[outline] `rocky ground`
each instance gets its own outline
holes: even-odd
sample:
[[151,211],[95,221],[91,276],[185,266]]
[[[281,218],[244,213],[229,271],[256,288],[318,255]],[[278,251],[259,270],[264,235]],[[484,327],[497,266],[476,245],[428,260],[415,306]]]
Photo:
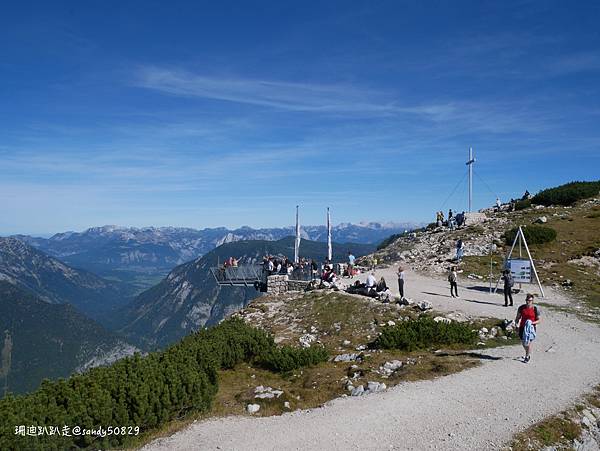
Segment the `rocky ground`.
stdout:
[[[388,358],[369,371],[379,379],[363,381],[350,373],[344,382],[345,396],[325,404],[321,409],[291,411],[283,415],[252,418],[237,416],[198,422],[170,437],[154,441],[143,449],[499,449],[564,449],[598,449],[600,417],[597,404],[584,399],[600,381],[600,335],[597,325],[581,321],[575,313],[569,286],[555,282],[544,288],[547,293],[542,310],[543,318],[531,363],[525,364],[520,360],[521,347],[508,346],[478,351],[480,364],[461,372],[432,380],[402,383],[390,388],[384,379],[414,362]],[[451,298],[445,275],[454,257],[456,239],[463,239],[465,257],[487,256],[492,243],[498,245],[501,254],[507,250],[501,234],[515,224],[515,213],[489,211],[487,220],[455,231],[439,228],[401,237],[390,246],[360,261],[367,268],[376,257],[375,278],[384,277],[391,287],[391,300],[397,297],[396,272],[398,264],[406,268],[406,304],[383,304],[378,300],[352,295],[366,306],[375,319],[359,329],[350,328],[351,318],[336,321],[331,318],[305,318],[299,313],[308,310],[298,302],[313,303],[323,292],[314,297],[288,294],[275,301],[257,301],[237,315],[273,332],[279,342],[307,346],[335,340],[337,363],[359,367],[369,338],[377,334],[380,323],[401,321],[423,310],[434,310],[439,321],[463,321],[481,317],[506,318],[505,327],[514,319],[516,309],[503,307],[502,295],[489,293],[488,284],[480,274],[465,272],[459,276],[459,298]],[[560,435],[557,444],[532,438],[545,419],[552,429],[555,416],[562,418],[566,413],[578,433]],[[569,208],[557,207],[529,211],[517,218],[545,224],[549,217],[567,220],[573,215]],[[598,255],[592,252],[573,259],[572,264],[596,271]],[[258,386],[252,394],[255,398],[280,397],[278,388]],[[479,329],[481,342],[507,334],[505,328]],[[256,414],[260,404],[248,404],[247,411]],[[515,294],[516,305],[522,304],[524,295]],[[600,202],[594,198],[588,207],[597,208]],[[354,280],[346,279],[337,285],[342,288]],[[552,268],[553,260],[539,262]],[[356,316],[364,313],[349,308]],[[574,403],[584,407],[573,410]],[[357,278],[365,280],[364,273]]]
[[[521,353],[518,347],[504,347],[486,350],[481,365],[465,371],[433,380],[407,383],[366,396],[348,397],[328,403],[322,409],[294,411],[280,416],[259,418],[231,417],[199,422],[170,437],[153,442],[143,449],[434,449],[496,449],[510,441],[514,433],[524,430],[537,422],[566,408],[600,381],[600,355],[597,351],[600,340],[597,327],[580,321],[572,314],[543,310],[544,317],[532,361],[526,365],[518,359]],[[407,275],[406,289],[409,296],[416,300],[427,300],[440,313],[512,318],[515,310],[503,308],[500,296],[489,295],[467,279],[460,282],[460,299],[450,299],[446,280],[424,277],[410,271]],[[569,301],[549,289],[548,302],[559,307]],[[393,277],[393,268],[379,270],[377,276]]]

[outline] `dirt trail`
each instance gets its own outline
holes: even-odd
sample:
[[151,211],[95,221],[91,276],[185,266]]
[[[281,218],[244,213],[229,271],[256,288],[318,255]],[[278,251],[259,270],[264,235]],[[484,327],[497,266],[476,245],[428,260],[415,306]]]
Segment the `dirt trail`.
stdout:
[[[488,357],[479,367],[434,380],[401,384],[384,392],[361,397],[351,397],[334,400],[322,408],[263,418],[231,417],[199,422],[172,436],[152,442],[143,450],[182,450],[201,449],[252,450],[445,449],[497,449],[511,438],[513,434],[548,416],[563,410],[600,381],[600,328],[580,321],[573,315],[542,308],[543,321],[540,325],[531,363],[525,364],[516,359],[523,353],[521,347],[507,347],[484,351]],[[501,295],[490,295],[475,285],[459,285],[460,299],[450,299],[447,281],[426,278],[407,271],[405,294],[416,301],[429,300],[437,311],[459,311],[472,315],[514,319],[516,308],[504,308]],[[392,268],[375,272],[377,277],[384,275],[389,286],[397,293],[396,279]],[[548,288],[546,303],[565,304],[565,300]],[[516,306],[524,302],[523,294],[514,296]]]

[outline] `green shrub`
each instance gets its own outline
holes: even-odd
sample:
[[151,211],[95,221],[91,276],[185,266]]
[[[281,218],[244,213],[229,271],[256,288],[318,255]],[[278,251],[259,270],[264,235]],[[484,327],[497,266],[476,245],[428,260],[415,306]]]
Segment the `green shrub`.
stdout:
[[108,435],[104,437],[43,435],[35,437],[15,435],[15,426],[78,426],[89,429],[112,426],[139,427],[142,433],[192,412],[208,412],[218,389],[218,370],[232,367],[239,363],[262,359],[275,371],[286,371],[326,360],[328,355],[322,347],[303,350],[276,348],[272,337],[263,331],[245,324],[241,319],[229,319],[211,329],[203,330],[191,335],[164,351],[151,353],[143,357],[138,354],[121,360],[110,366],[94,368],[86,373],[73,376],[65,380],[44,381],[36,392],[16,397],[9,395],[0,400],[0,449],[50,450],[123,447],[129,440],[128,435]]
[[[525,238],[528,244],[541,244],[550,242],[556,239],[557,234],[556,230],[550,227],[537,225],[530,225],[522,228]],[[512,245],[518,231],[518,227],[505,231],[503,238],[507,244]]]
[[278,348],[274,348],[262,355],[259,359],[260,364],[266,368],[278,372],[288,372],[303,367],[316,365],[327,360],[329,356],[325,348],[321,346],[315,346],[308,348],[299,348],[288,346],[283,346]]
[[397,349],[409,351],[429,348],[433,346],[459,344],[470,345],[475,343],[477,338],[477,333],[467,324],[454,322],[448,323],[435,321],[430,317],[421,317],[416,320],[406,321],[391,327],[384,327],[381,334],[373,343],[375,347],[385,349]]
[[579,200],[592,197],[598,195],[600,191],[600,181],[595,181],[593,182],[572,182],[557,187],[544,190],[535,195],[532,199],[532,203],[548,206],[551,205],[559,205],[568,206],[573,204]]
[[530,207],[532,202],[531,199],[526,199],[524,200],[519,200],[516,202],[514,207],[515,211],[523,210]]

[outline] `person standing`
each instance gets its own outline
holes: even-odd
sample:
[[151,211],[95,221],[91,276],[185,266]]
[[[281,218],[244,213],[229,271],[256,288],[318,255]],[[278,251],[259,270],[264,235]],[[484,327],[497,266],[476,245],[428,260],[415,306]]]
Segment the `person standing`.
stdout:
[[401,299],[404,299],[404,280],[405,282],[404,273],[404,268],[401,266],[399,266],[397,271],[398,279],[399,294]]
[[311,280],[315,280],[317,278],[318,270],[318,263],[313,259],[311,259],[310,264],[311,276]]
[[502,278],[504,285],[504,295],[505,307],[509,306],[508,302],[510,299],[510,306],[513,306],[512,289],[514,285],[514,280],[511,273],[510,269],[505,269]]
[[459,262],[460,262],[463,256],[464,252],[464,248],[462,239],[458,239],[456,243],[456,255],[455,259]]
[[519,336],[522,342],[522,345],[525,351],[524,363],[529,363],[531,356],[532,341],[536,338],[536,326],[541,321],[539,310],[534,304],[534,298],[533,294],[527,294],[526,299],[526,303],[520,306],[517,311],[515,322],[519,329]]
[[347,272],[349,277],[352,278],[353,276],[353,270],[355,262],[355,257],[349,250],[348,252],[348,267]]
[[459,297],[457,287],[458,272],[457,271],[456,266],[452,266],[450,272],[448,276],[448,280],[450,284],[451,297]]

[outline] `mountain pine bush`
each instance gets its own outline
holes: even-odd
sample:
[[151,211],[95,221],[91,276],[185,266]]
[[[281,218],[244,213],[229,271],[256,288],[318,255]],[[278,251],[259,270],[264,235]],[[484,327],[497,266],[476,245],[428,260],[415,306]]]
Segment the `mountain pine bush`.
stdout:
[[0,400],[0,449],[54,450],[73,449],[123,448],[132,436],[122,434],[99,437],[91,435],[15,435],[15,426],[68,427],[78,426],[87,429],[115,427],[139,427],[142,433],[192,412],[209,412],[218,388],[218,369],[233,368],[238,363],[256,360],[270,362],[270,368],[276,371],[283,371],[317,363],[327,358],[326,350],[317,348],[303,350],[286,347],[279,349],[275,345],[272,337],[262,330],[246,325],[241,319],[230,319],[209,330],[203,330],[191,335],[164,351],[143,356],[137,355],[117,361],[111,366],[94,368],[85,373],[54,381],[45,380],[35,392],[17,397],[9,395]]
[[589,182],[575,181],[553,188],[543,190],[534,196],[531,200],[533,204],[546,205],[544,206],[557,205],[569,206],[579,200],[596,196],[600,193],[600,181]]
[[[528,244],[543,244],[555,240],[557,236],[556,230],[550,227],[532,224],[525,227],[522,227],[523,233]],[[512,245],[518,231],[518,228],[513,228],[504,232],[503,238],[508,245]]]
[[329,358],[327,351],[323,347],[315,346],[308,348],[299,348],[288,346],[283,346],[278,348],[274,348],[263,354],[259,359],[260,364],[266,368],[276,372],[288,372],[302,367],[315,365],[325,361]]
[[398,349],[408,351],[431,348],[432,346],[462,344],[475,344],[477,337],[477,333],[471,329],[469,324],[453,322],[449,323],[435,321],[430,317],[424,316],[414,320],[406,321],[390,327],[384,327],[381,334],[374,342],[374,347],[382,349]]

